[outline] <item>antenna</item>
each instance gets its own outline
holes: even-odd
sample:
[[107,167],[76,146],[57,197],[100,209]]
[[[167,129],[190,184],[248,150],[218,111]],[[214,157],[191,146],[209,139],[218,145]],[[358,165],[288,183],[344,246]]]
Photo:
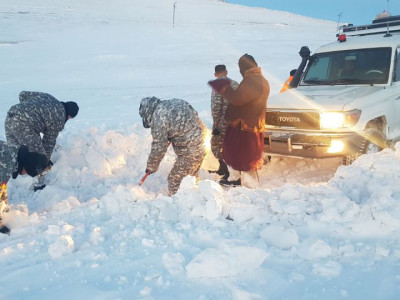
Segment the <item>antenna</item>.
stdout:
[[173,27],[174,29],[175,19],[175,12],[177,1],[175,1],[173,7]]
[[338,32],[340,20],[343,13],[344,12],[342,12],[338,14],[337,29]]
[[[387,19],[386,22],[387,26],[387,30],[385,35],[383,36],[385,37],[389,37],[393,35],[390,34],[389,27],[389,19]],[[386,13],[387,11],[390,15],[389,8],[389,0],[387,0],[387,8]],[[387,18],[389,18],[388,16]]]

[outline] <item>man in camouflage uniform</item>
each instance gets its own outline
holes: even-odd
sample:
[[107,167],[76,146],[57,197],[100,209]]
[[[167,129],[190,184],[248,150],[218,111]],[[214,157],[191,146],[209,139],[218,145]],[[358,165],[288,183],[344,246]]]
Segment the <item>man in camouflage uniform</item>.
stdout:
[[25,175],[27,174],[33,177],[42,173],[48,165],[48,161],[45,155],[35,152],[30,152],[27,146],[15,146],[9,145],[3,141],[0,141],[0,233],[9,233],[9,229],[4,225],[2,223],[2,215],[8,208],[7,187],[7,183],[11,177],[14,179],[19,175]]
[[143,98],[140,105],[139,113],[142,118],[144,128],[150,128],[153,138],[151,150],[147,163],[146,173],[152,173],[156,172],[167,150],[169,143],[171,143],[177,158],[175,163],[168,176],[168,187],[169,195],[175,194],[179,188],[181,181],[185,176],[190,175],[198,177],[198,172],[202,163],[205,153],[205,148],[204,144],[205,136],[205,126],[192,106],[184,100],[179,99],[165,100],[163,101],[155,97]]
[[[76,116],[79,110],[78,105],[74,102],[61,102],[49,94],[40,92],[34,92],[22,91],[19,96],[20,103],[13,106],[9,109],[5,122],[5,127],[7,142],[13,145],[27,145],[31,151],[35,151],[44,154],[50,160],[51,155],[55,146],[57,136],[64,127],[66,121]],[[39,135],[43,133],[43,138]]]
[[[52,164],[50,158],[56,143],[56,139],[60,131],[63,130],[66,121],[76,116],[79,110],[78,105],[74,102],[61,102],[51,95],[46,93],[23,91],[19,95],[20,103],[13,106],[8,111],[5,122],[5,127],[7,142],[12,145],[26,145],[32,150],[46,155],[49,162],[49,168]],[[34,190],[41,190],[46,186],[44,183],[44,177],[40,177],[34,185]]]
[[[220,175],[221,175],[223,179],[227,179],[229,176],[229,172],[226,164],[222,158],[222,146],[224,138],[227,125],[227,122],[225,118],[225,113],[229,102],[214,90],[212,90],[211,97],[211,109],[213,120],[213,127],[211,141],[211,148],[212,152],[219,162],[219,169],[215,172]],[[230,84],[233,89],[237,88],[239,84],[235,81],[227,77],[228,72],[225,65],[215,65],[215,71],[214,76],[218,79],[226,79],[230,80]]]

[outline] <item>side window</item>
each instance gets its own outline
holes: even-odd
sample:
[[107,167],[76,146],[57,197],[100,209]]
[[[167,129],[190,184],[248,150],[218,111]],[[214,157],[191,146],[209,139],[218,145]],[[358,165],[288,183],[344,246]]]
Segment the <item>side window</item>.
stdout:
[[394,81],[400,81],[400,48],[397,48],[396,55],[396,64],[394,78],[395,78]]

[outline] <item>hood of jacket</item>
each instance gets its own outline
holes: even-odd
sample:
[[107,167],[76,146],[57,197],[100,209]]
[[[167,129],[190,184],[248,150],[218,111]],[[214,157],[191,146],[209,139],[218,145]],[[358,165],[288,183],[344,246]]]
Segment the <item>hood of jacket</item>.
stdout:
[[161,101],[161,100],[155,97],[146,97],[141,100],[141,102],[139,110],[139,114],[142,118],[142,120],[144,128],[150,128],[154,112],[156,108]]

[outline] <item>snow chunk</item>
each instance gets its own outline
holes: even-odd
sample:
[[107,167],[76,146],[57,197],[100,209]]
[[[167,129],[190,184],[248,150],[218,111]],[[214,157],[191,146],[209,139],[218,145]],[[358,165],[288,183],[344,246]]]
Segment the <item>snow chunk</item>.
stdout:
[[179,207],[179,214],[184,215],[188,214],[193,217],[201,217],[213,222],[221,216],[228,205],[225,199],[225,193],[219,184],[210,180],[200,181],[198,187],[195,186],[195,177],[191,176],[186,176],[183,180],[177,194],[173,196],[173,199],[177,199],[177,203]]
[[332,254],[332,250],[331,246],[324,241],[319,239],[318,240],[312,239],[307,239],[301,243],[298,253],[299,256],[304,259],[311,260],[328,257]]
[[225,242],[217,249],[208,248],[199,254],[186,266],[187,276],[190,278],[217,278],[221,277],[234,276],[244,272],[254,270],[260,267],[269,254],[265,250],[254,247],[236,245]]
[[185,176],[182,181],[180,185],[180,189],[185,190],[190,190],[194,188],[195,188],[196,184],[196,177],[192,176]]
[[280,193],[279,198],[282,201],[291,201],[296,200],[300,198],[300,192],[294,187],[286,185],[283,191]]
[[201,194],[206,200],[206,205],[205,218],[210,221],[213,221],[220,217],[223,212],[224,208],[227,204],[225,200],[225,195],[224,191],[221,186],[217,183],[213,181],[207,180],[208,181],[203,181],[199,183],[199,190]]
[[61,234],[61,230],[60,226],[54,225],[48,225],[48,228],[44,233],[48,235],[57,235],[57,236]]
[[253,219],[254,217],[257,213],[258,207],[253,205],[252,204],[252,199],[247,195],[243,193],[244,194],[240,194],[233,196],[233,200],[229,212],[229,217],[236,221],[237,222],[246,222]]
[[320,275],[324,277],[336,277],[340,275],[342,270],[341,264],[338,263],[334,261],[327,261],[327,262],[320,264],[314,264],[313,267],[313,273]]
[[286,229],[282,226],[270,226],[266,228],[260,233],[260,237],[268,243],[278,248],[283,249],[289,249],[299,244],[299,238],[296,231],[292,228]]
[[67,235],[61,235],[55,242],[49,246],[48,251],[52,259],[56,259],[69,254],[73,252],[74,250],[74,242],[71,236]]
[[29,216],[28,213],[19,211],[20,210],[11,210],[8,212],[3,214],[3,220],[5,224],[11,228],[17,228],[25,226],[30,222],[35,220],[34,219],[38,216],[35,214]]
[[144,287],[141,291],[140,289],[140,295],[143,296],[149,296],[151,293],[152,289],[148,287]]
[[130,219],[137,220],[148,214],[149,209],[145,203],[137,203],[145,197],[144,194],[143,189],[133,186],[129,186],[117,185],[119,186],[112,187],[108,193],[101,198],[99,202],[99,206],[111,217],[125,215],[129,215]]
[[71,196],[66,199],[59,202],[54,203],[50,210],[56,212],[60,212],[62,213],[69,212],[76,207],[80,206],[80,203],[78,199],[72,196]]
[[102,237],[101,228],[99,227],[95,227],[92,232],[90,236],[90,240],[93,245],[96,245],[100,243],[105,241],[105,239],[103,235]]
[[185,260],[184,256],[180,253],[164,253],[162,256],[162,261],[164,266],[170,274],[174,276],[179,274],[183,271],[183,267],[182,265],[185,261]]

